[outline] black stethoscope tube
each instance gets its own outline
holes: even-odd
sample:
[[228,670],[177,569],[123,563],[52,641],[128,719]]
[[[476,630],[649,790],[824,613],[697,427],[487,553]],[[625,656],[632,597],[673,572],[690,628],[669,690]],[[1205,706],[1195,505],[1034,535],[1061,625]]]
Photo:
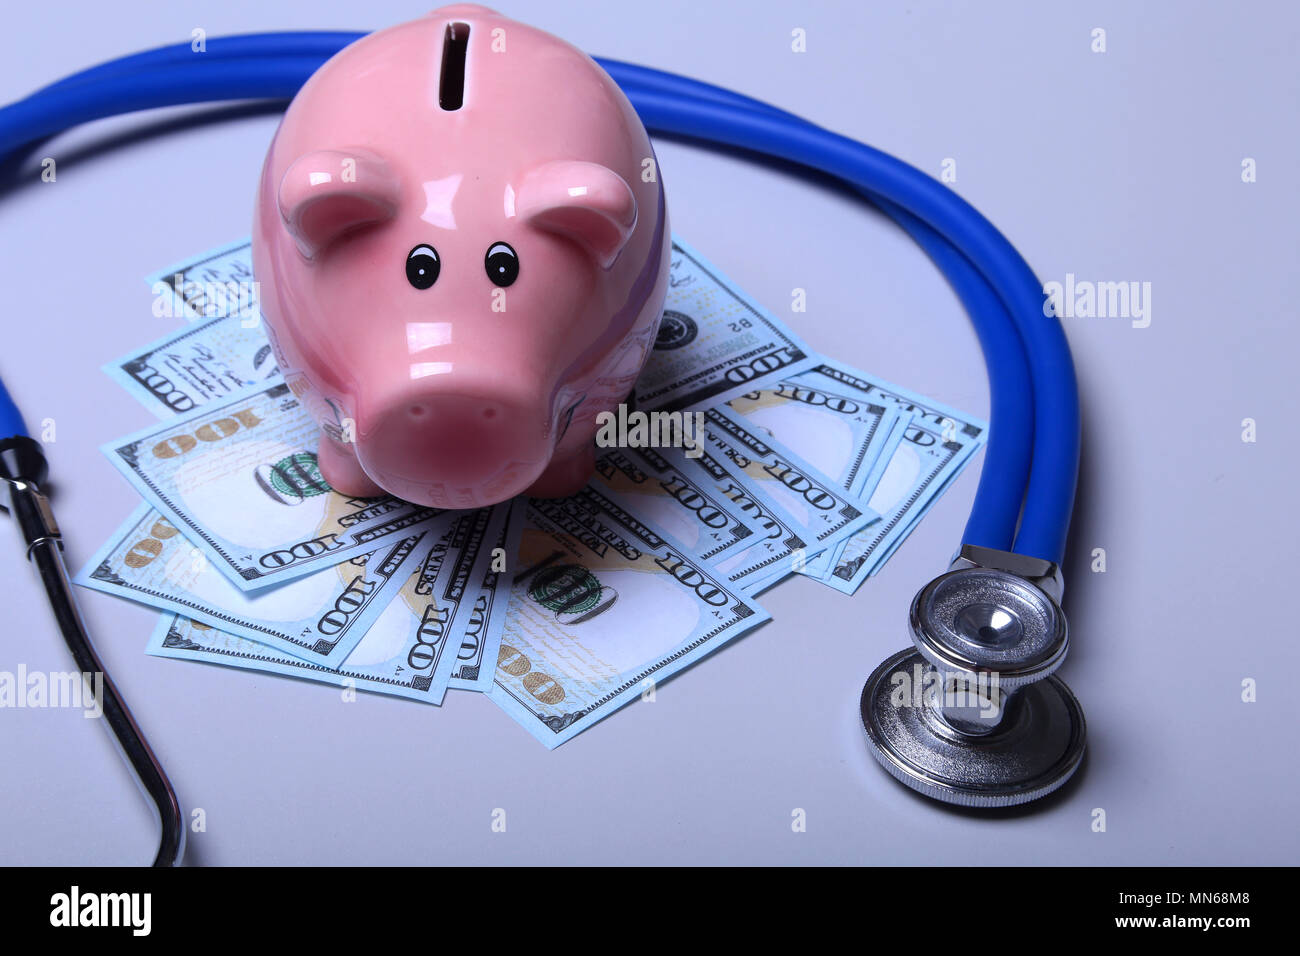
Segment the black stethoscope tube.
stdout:
[[153,805],[160,825],[160,840],[153,866],[172,866],[179,863],[184,850],[185,830],[180,805],[171,783],[113,683],[91,642],[71,587],[63,557],[61,535],[48,502],[37,482],[45,480],[45,462],[38,443],[24,435],[0,442],[0,478],[8,485],[10,514],[18,527],[29,561],[35,566],[61,634],[80,674],[100,677],[99,704],[113,737],[141,787]]

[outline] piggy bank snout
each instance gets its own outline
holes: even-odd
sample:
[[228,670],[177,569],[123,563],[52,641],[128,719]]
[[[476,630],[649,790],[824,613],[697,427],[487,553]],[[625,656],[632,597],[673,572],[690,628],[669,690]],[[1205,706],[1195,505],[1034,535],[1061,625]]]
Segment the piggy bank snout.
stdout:
[[391,494],[424,505],[448,508],[474,507],[513,496],[531,484],[549,463],[553,447],[542,402],[521,395],[460,393],[432,389],[424,392],[403,392],[378,403],[358,425],[357,454],[359,462],[371,478]]

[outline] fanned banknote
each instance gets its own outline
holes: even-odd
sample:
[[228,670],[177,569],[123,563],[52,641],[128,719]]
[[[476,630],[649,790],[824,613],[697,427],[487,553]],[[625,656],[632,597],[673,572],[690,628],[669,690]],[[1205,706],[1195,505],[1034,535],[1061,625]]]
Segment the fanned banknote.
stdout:
[[359,555],[283,585],[253,593],[241,592],[214,568],[203,552],[186,540],[172,522],[149,505],[142,505],[91,559],[74,579],[83,586],[182,614],[287,654],[328,668],[341,663],[373,625],[439,535],[452,521],[449,513],[430,519],[407,535],[394,537],[369,554]]
[[504,608],[509,596],[509,568],[517,555],[526,498],[517,498],[495,506],[500,523],[495,539],[485,542],[490,548],[488,558],[482,565],[482,574],[477,579],[464,623],[456,628],[461,650],[450,683],[451,688],[486,692],[491,688],[506,616]]
[[[822,473],[837,480],[848,493],[867,504],[901,439],[911,415],[890,404],[878,404],[798,382],[784,382],[740,395],[727,404],[729,409],[774,439],[781,441]],[[844,541],[838,538],[827,549],[798,568],[799,572],[821,580],[829,568],[830,559]]]
[[885,448],[902,413],[895,407],[849,398],[825,390],[790,382],[783,382],[733,398],[728,404],[729,409],[784,444],[823,474],[834,479],[849,494],[862,497],[868,478]]
[[820,360],[788,327],[745,293],[680,238],[674,237],[667,294],[658,336],[635,389],[638,409],[670,409],[701,408],[721,403],[760,384],[792,377]]
[[155,294],[154,314],[160,317],[168,315],[191,321],[197,319],[237,316],[252,322],[258,319],[258,287],[254,281],[251,260],[251,240],[244,238],[182,261],[145,278]]
[[510,557],[502,547],[503,540],[508,538],[508,520],[512,505],[508,502],[458,514],[448,543],[451,554],[447,560],[449,572],[434,595],[440,613],[456,625],[449,633],[456,639],[446,649],[454,653],[448,675],[451,688],[486,690],[490,684],[492,666],[496,657],[488,657],[489,649],[479,628],[474,627],[472,620],[476,604],[484,586],[495,577],[494,567],[504,570]]
[[[436,527],[423,543],[418,562],[408,563],[386,603],[341,663],[332,668],[282,653],[265,642],[265,633],[235,629],[219,616],[205,614],[201,621],[166,612],[150,643],[148,652],[158,656],[218,663],[250,670],[289,675],[440,705],[448,686],[482,690],[491,685],[491,668],[480,667],[485,654],[494,662],[505,614],[497,614],[496,645],[481,631],[467,638],[467,629],[472,623],[472,603],[465,600],[467,584],[488,579],[483,568],[493,559],[492,548],[510,540],[506,522],[512,507],[508,503],[474,512],[445,512],[429,522]],[[274,590],[288,590],[316,578],[317,574]],[[469,593],[478,597],[477,585]],[[186,606],[178,601],[167,607]]]
[[826,475],[774,438],[725,407],[707,410],[705,434],[741,472],[782,508],[809,545],[825,547],[879,520],[880,516]]
[[465,598],[468,586],[482,574],[483,562],[491,558],[490,551],[481,545],[493,539],[504,518],[505,511],[489,508],[476,511],[447,513],[453,517],[449,529],[437,538],[419,566],[400,589],[371,631],[344,664],[347,669],[383,683],[387,692],[439,705],[461,660],[461,633],[469,619],[470,607]]
[[718,449],[705,449],[696,457],[687,457],[682,449],[663,449],[662,454],[684,474],[705,488],[712,488],[754,524],[759,533],[758,541],[748,548],[720,556],[715,563],[715,569],[729,584],[752,596],[782,580],[821,550],[820,546],[811,546],[776,503]]
[[529,501],[491,699],[547,746],[556,747],[637,697],[651,680],[656,684],[770,618],[757,604],[732,589],[703,562],[590,487],[569,499]]
[[850,595],[885,562],[936,499],[959,474],[988,436],[986,422],[838,362],[825,359],[814,369],[794,379],[798,383],[881,404],[892,405],[911,415],[903,438],[867,502],[883,516],[881,521],[845,540],[831,557],[828,571],[820,580]]
[[[896,418],[881,444],[880,453],[857,492],[859,498],[871,503],[885,473],[906,436],[912,417],[910,413],[905,413]],[[800,569],[800,573],[814,578],[824,583],[831,569],[831,561],[842,552],[848,541],[839,541]],[[895,539],[894,545],[881,555],[877,567],[883,564],[902,541],[904,536]],[[884,496],[875,499],[875,507],[886,507],[889,502]],[[918,519],[908,516],[912,522]]]
[[146,653],[159,657],[220,665],[276,675],[301,678],[335,686],[392,694],[390,685],[352,672],[345,665],[335,670],[283,654],[268,646],[169,611],[163,611],[146,647]]
[[593,484],[643,521],[661,529],[707,562],[711,563],[756,545],[766,529],[738,505],[690,475],[668,457],[668,449],[642,448],[609,449],[598,458]]
[[211,401],[223,398],[257,383],[273,379],[278,375],[278,367],[265,333],[259,324],[251,324],[237,315],[200,321],[175,331],[104,366],[104,371],[145,406],[161,418],[187,413]]
[[442,596],[455,587],[450,580],[459,561],[457,537],[465,538],[456,525],[473,518],[463,515],[443,523],[445,527],[423,551],[423,557],[413,573],[407,575],[396,599],[391,600],[342,662],[332,669],[281,653],[266,644],[178,615],[164,614],[148,645],[147,653],[170,658],[221,664],[249,670],[301,678],[439,705],[443,700],[456,659],[458,612],[455,603],[443,603]]
[[170,519],[240,590],[253,590],[290,580],[357,554],[373,551],[391,534],[406,534],[436,512],[389,497],[354,499],[333,491],[321,476],[315,455],[319,429],[287,386],[278,382],[240,392],[106,445],[102,450],[144,497]]

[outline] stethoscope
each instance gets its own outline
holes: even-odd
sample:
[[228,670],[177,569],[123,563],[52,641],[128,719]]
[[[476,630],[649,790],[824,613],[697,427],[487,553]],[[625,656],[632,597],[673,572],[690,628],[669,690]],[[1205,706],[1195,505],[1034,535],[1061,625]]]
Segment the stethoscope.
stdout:
[[[1062,560],[1078,472],[1080,429],[1076,376],[1065,335],[1030,267],[994,226],[948,187],[893,157],[756,100],[688,78],[618,61],[596,59],[628,96],[649,131],[772,157],[832,176],[854,188],[907,231],[942,270],[969,313],[985,355],[991,395],[990,438],[974,504],[959,552],[947,571],[921,589],[912,602],[909,619],[914,647],[889,656],[867,679],[859,707],[870,752],[895,779],[936,800],[968,806],[1007,806],[1037,799],[1065,784],[1082,761],[1086,732],[1082,708],[1055,673],[1068,649],[1068,631],[1062,609]],[[337,32],[259,34],[209,39],[202,53],[183,43],[114,60],[72,75],[0,110],[0,162],[11,161],[28,146],[83,122],[142,109],[245,98],[288,100],[325,60],[364,34]],[[103,672],[73,598],[61,554],[61,537],[42,487],[48,471],[41,444],[28,436],[20,414],[0,382],[0,472],[28,557],[36,565],[66,643],[82,672]],[[167,777],[105,672],[102,696],[107,723],[160,818],[162,835],[155,865],[178,863],[185,843],[181,808]]]

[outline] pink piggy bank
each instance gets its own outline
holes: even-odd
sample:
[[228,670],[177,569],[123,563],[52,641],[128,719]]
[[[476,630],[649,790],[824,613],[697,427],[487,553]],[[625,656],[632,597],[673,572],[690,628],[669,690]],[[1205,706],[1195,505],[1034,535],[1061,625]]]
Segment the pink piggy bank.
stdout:
[[323,476],[339,492],[362,497],[386,492],[423,505],[462,509],[499,502],[520,493],[554,497],[578,491],[593,471],[596,416],[626,399],[654,342],[667,285],[670,237],[664,196],[648,135],[626,97],[596,63],[572,45],[482,7],[457,4],[361,39],[331,59],[301,88],[284,117],[262,167],[251,251],[268,333],[286,380],[321,426],[318,459]]

